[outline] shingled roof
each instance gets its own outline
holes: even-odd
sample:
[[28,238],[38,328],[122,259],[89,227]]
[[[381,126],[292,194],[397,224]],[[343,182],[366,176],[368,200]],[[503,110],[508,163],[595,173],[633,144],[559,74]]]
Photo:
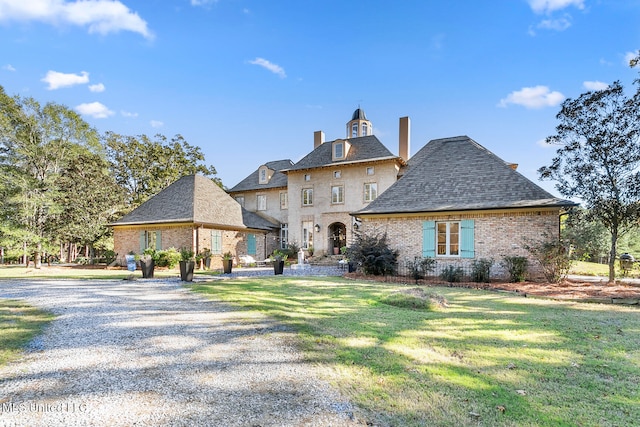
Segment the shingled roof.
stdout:
[[340,164],[344,164],[369,161],[375,161],[393,159],[401,159],[393,154],[373,135],[346,139],[351,146],[345,159],[332,161],[332,141],[326,142],[321,144],[311,152],[286,171],[291,171],[302,170],[327,166],[334,166]]
[[467,136],[432,140],[412,157],[403,176],[366,207],[352,214],[357,215],[401,213],[436,212],[467,210],[502,209],[532,207],[566,207],[575,205],[575,203],[555,197],[513,169],[503,160]]
[[259,168],[252,173],[235,186],[228,190],[230,193],[237,192],[264,189],[283,188],[287,187],[288,182],[286,174],[280,172],[284,169],[287,169],[293,166],[293,162],[288,159],[280,160],[268,162],[264,165],[275,172],[267,184],[259,184]]
[[246,211],[231,197],[211,180],[201,175],[189,175],[179,179],[119,220],[110,225],[115,226],[153,224],[190,223],[209,226],[213,228],[244,230],[248,228],[262,230],[268,230],[276,225],[261,217]]

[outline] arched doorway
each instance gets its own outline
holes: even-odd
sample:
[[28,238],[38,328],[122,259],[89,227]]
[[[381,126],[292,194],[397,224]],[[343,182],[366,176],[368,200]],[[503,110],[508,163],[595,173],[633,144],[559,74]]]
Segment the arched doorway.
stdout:
[[337,222],[330,225],[328,229],[329,235],[329,248],[328,250],[329,254],[339,254],[342,247],[346,245],[346,226],[342,223]]

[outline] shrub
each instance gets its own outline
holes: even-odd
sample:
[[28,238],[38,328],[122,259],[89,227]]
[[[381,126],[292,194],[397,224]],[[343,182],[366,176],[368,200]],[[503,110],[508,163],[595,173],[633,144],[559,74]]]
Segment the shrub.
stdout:
[[506,269],[508,273],[510,278],[510,282],[521,282],[525,281],[528,265],[528,261],[526,257],[520,256],[507,256],[502,259],[501,266]]
[[373,236],[362,233],[357,233],[355,241],[347,250],[346,256],[366,274],[381,275],[393,275],[397,270],[397,265],[398,251],[390,248],[387,242],[387,234]]
[[461,267],[454,267],[453,265],[449,265],[442,271],[440,275],[441,279],[451,283],[457,282],[461,282],[463,277],[463,271]]
[[472,264],[471,280],[478,283],[490,283],[490,270],[492,266],[494,261],[491,259],[480,259],[478,260],[474,260]]
[[559,283],[566,278],[572,265],[572,261],[567,247],[562,240],[549,240],[545,241],[537,242],[525,246],[525,250],[526,248],[532,256],[540,265],[546,280],[552,283]]
[[160,267],[164,267],[173,268],[178,264],[181,258],[181,254],[174,248],[170,248],[166,250],[161,250],[156,253],[156,258],[155,262],[156,266]]
[[417,281],[426,277],[428,273],[433,271],[436,266],[436,260],[432,258],[427,257],[425,258],[415,257],[413,261],[407,261],[407,266],[409,270],[410,274],[413,279]]

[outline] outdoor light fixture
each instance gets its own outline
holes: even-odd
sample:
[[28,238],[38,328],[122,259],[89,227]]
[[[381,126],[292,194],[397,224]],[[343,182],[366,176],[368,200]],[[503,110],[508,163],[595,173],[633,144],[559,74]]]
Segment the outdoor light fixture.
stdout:
[[321,225],[317,224],[315,226],[315,231],[318,232],[320,231],[320,226]]

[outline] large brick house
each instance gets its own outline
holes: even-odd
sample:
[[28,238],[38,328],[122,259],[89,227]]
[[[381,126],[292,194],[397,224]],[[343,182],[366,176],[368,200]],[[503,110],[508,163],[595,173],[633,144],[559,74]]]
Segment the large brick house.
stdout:
[[[400,118],[397,156],[372,135],[373,125],[359,107],[346,125],[347,137],[325,142],[323,131],[314,132],[313,150],[296,163],[288,159],[265,162],[225,193],[203,177],[194,176],[183,178],[114,224],[115,251],[122,254],[152,245],[163,247],[191,245],[195,249],[210,247],[240,255],[249,254],[263,259],[276,248],[293,243],[316,255],[331,254],[352,241],[357,230],[369,233],[386,233],[392,247],[399,250],[401,258],[434,257],[441,263],[454,262],[465,263],[482,258],[499,258],[506,255],[529,255],[523,248],[525,239],[558,238],[560,212],[575,203],[555,197],[516,171],[517,165],[506,162],[467,136],[432,140],[410,158],[410,122],[408,117]],[[178,185],[186,187],[186,192],[176,190]]]

